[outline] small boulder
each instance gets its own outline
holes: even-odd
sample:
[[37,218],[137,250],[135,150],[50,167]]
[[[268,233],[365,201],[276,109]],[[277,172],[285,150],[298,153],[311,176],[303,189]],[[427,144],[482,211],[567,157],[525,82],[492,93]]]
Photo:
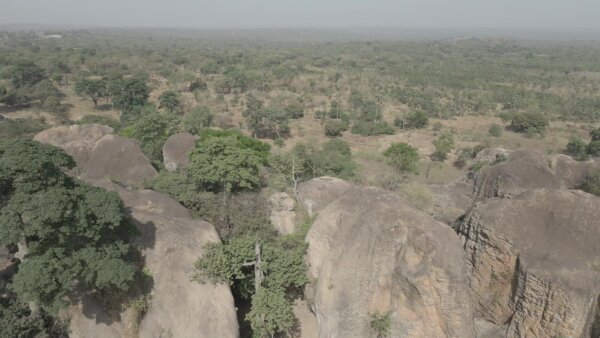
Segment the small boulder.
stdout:
[[178,169],[186,168],[189,164],[189,153],[194,149],[196,141],[196,137],[189,133],[182,133],[176,134],[168,138],[163,147],[163,156],[165,168],[169,171],[175,171]]

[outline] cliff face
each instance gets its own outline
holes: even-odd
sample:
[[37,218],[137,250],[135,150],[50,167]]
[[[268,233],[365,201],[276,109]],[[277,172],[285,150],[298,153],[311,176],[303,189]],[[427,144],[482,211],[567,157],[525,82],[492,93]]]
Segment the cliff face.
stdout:
[[598,316],[597,300],[600,295],[600,286],[598,278],[600,274],[600,199],[584,192],[545,189],[529,191],[511,199],[492,199],[478,205],[466,215],[458,228],[468,258],[469,280],[473,302],[478,316],[494,323],[507,326],[506,337],[592,337],[592,331]]
[[320,178],[308,182],[299,189],[301,202],[318,215],[307,237],[309,245],[307,258],[311,283],[307,293],[318,322],[320,337],[366,337],[375,335],[371,325],[372,313],[389,313],[391,321],[390,333],[394,337],[473,337],[472,313],[468,295],[466,272],[461,246],[457,236],[450,228],[436,221],[429,216],[410,207],[399,197],[378,189],[354,186],[345,182],[330,178]]

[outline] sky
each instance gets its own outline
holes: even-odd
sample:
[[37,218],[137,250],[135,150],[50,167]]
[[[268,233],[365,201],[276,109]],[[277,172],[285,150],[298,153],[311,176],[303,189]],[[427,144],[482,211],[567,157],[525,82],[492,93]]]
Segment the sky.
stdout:
[[161,27],[184,28],[333,28],[354,27],[445,28],[503,28],[507,29],[530,28],[585,28],[600,29],[600,0],[0,0],[0,25],[13,24],[37,24],[118,27]]

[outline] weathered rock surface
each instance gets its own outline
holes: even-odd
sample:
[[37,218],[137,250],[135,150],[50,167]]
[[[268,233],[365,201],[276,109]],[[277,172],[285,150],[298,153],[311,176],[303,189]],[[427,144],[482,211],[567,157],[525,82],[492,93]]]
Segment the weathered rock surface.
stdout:
[[480,198],[505,197],[511,197],[516,196],[528,190],[544,188],[549,189],[557,189],[561,188],[561,183],[549,166],[547,157],[534,151],[526,150],[521,150],[511,153],[507,161],[493,165],[482,170],[475,178],[475,195]]
[[130,185],[141,185],[145,180],[150,179],[156,176],[157,172],[143,153],[137,144],[132,140],[115,135],[104,135],[94,146],[89,156],[89,160],[86,165],[82,167],[82,177],[85,179],[94,179],[109,178],[123,184]]
[[[218,242],[219,238],[213,226],[203,221],[192,219],[187,209],[167,196],[150,190],[135,191],[126,189],[107,180],[91,181],[94,185],[119,193],[129,211],[131,219],[141,233],[137,241],[141,247],[146,266],[153,275],[153,284],[149,309],[139,327],[139,337],[237,337],[239,333],[233,297],[228,287],[223,285],[201,284],[192,280],[194,262],[201,256],[207,244]],[[107,321],[108,315],[91,299],[87,298],[79,311],[74,311],[74,318],[71,322],[72,337],[126,337],[127,328],[131,326],[127,312],[120,314],[121,321]],[[88,313],[96,313],[92,317]]]
[[[39,134],[35,139],[62,147],[77,160],[79,172],[82,178],[91,184],[118,193],[122,199],[133,223],[141,234],[136,240],[142,251],[145,266],[152,274],[153,282],[148,311],[139,325],[138,337],[238,337],[239,333],[234,302],[230,289],[224,285],[215,286],[192,281],[194,263],[202,254],[207,244],[220,241],[218,235],[211,224],[192,218],[188,210],[168,196],[149,190],[138,191],[124,188],[122,184],[139,185],[146,179],[154,177],[157,173],[135,142],[112,134],[111,128],[94,125],[53,128]],[[133,318],[131,310],[119,311],[109,311],[91,294],[81,296],[78,304],[71,309],[71,337],[100,338],[120,338],[132,336]]]
[[586,176],[596,171],[600,170],[600,162],[598,159],[594,159],[586,161],[577,161],[566,155],[559,154],[549,157],[549,166],[556,176],[561,182],[563,187],[567,189],[573,189],[578,187]]
[[113,133],[113,129],[107,126],[95,124],[89,124],[87,125],[82,125],[60,126],[48,129],[37,134],[34,138],[36,141],[53,145],[63,149],[74,158],[79,167],[83,167],[87,164],[91,152],[93,148],[100,139],[105,136]]
[[192,134],[186,133],[181,133],[179,134],[175,134],[168,138],[163,147],[163,157],[165,168],[169,171],[176,171],[177,169],[186,168],[189,164],[189,152],[195,148],[196,138]]
[[75,159],[78,166],[77,171],[83,179],[93,179],[110,178],[126,185],[141,185],[145,180],[156,176],[157,172],[135,142],[131,140],[113,134],[112,128],[100,125],[91,124],[88,125],[60,126],[46,130],[36,135],[34,139],[40,142],[51,144],[62,148]]
[[286,193],[282,192],[273,194],[269,197],[268,201],[271,211],[270,219],[271,223],[280,234],[285,235],[293,233],[295,230],[296,214],[294,210],[296,202]]
[[300,198],[307,208],[319,213],[307,236],[309,247],[307,255],[311,284],[307,289],[307,295],[319,326],[319,337],[369,337],[375,334],[370,325],[371,319],[370,314],[377,312],[391,314],[391,337],[457,337],[466,338],[474,336],[472,313],[468,294],[465,263],[459,239],[451,228],[436,221],[429,216],[408,206],[406,202],[396,195],[374,188],[358,187],[334,178],[318,178],[299,186]]
[[512,151],[502,148],[498,148],[494,147],[492,148],[488,148],[484,149],[477,154],[474,160],[477,161],[485,161],[491,163],[493,163],[503,158],[508,158],[511,152]]
[[544,189],[525,192],[512,199],[490,199],[476,207],[466,215],[458,230],[467,253],[469,270],[469,283],[473,300],[478,316],[492,323],[507,326],[505,337],[598,337],[600,332],[591,333],[594,326],[598,329],[598,298],[600,294],[599,273],[600,263],[600,199],[584,192],[552,189]]
[[353,185],[345,181],[336,178],[328,177],[321,177],[321,178],[302,183],[298,188],[298,195],[300,196],[301,202],[311,217],[317,214],[324,208],[334,199],[344,194],[344,192],[351,189]]

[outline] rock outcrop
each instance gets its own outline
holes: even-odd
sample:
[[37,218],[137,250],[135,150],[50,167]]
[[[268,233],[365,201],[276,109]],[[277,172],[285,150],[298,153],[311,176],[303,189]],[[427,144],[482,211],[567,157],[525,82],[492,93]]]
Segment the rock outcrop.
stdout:
[[213,225],[200,220],[194,220],[187,209],[168,196],[149,190],[135,190],[124,187],[139,185],[146,179],[154,177],[157,173],[135,142],[112,134],[110,128],[94,125],[90,126],[59,127],[40,133],[35,139],[62,147],[70,154],[76,157],[81,178],[91,184],[118,193],[123,201],[131,221],[137,228],[140,234],[135,240],[140,248],[145,267],[152,276],[152,289],[149,296],[148,309],[141,322],[136,322],[136,317],[130,308],[124,311],[108,310],[96,296],[88,294],[82,295],[70,312],[71,337],[100,338],[121,338],[135,336],[152,338],[159,337],[239,337],[235,305],[230,289],[224,285],[201,284],[192,280],[195,261],[202,255],[206,245],[220,241]]
[[502,148],[497,148],[493,147],[491,148],[487,148],[480,151],[476,156],[474,160],[477,161],[484,161],[489,163],[493,163],[500,160],[504,158],[508,158],[511,152],[512,151]]
[[468,257],[469,283],[473,300],[478,317],[499,325],[506,325],[506,337],[598,337],[599,332],[591,332],[599,329],[598,302],[600,291],[600,199],[580,191],[571,191],[555,189],[543,189],[524,192],[515,198],[507,199],[494,198],[478,205],[468,213],[458,228]]
[[109,178],[126,185],[140,185],[146,180],[156,176],[157,172],[138,146],[136,142],[113,134],[112,128],[100,125],[91,124],[88,125],[60,126],[46,130],[35,136],[34,140],[54,145],[63,149],[74,158],[78,166],[77,171],[82,178],[91,180]]
[[82,125],[60,126],[45,130],[36,135],[33,139],[39,142],[50,144],[64,149],[67,153],[73,157],[79,167],[82,168],[88,163],[90,154],[98,141],[106,135],[113,134],[113,129],[107,126],[95,124],[89,124],[87,125]]
[[91,180],[105,178],[109,178],[125,185],[141,185],[145,180],[150,179],[156,176],[157,172],[143,153],[137,144],[132,140],[115,135],[106,135],[99,140],[94,146],[90,154],[88,163],[82,168],[82,178]]
[[408,206],[406,202],[397,196],[379,189],[360,187],[332,178],[318,178],[299,186],[300,199],[310,211],[318,215],[307,236],[309,246],[307,258],[311,283],[307,290],[307,297],[316,316],[319,328],[319,337],[367,337],[376,334],[371,327],[372,313],[390,313],[392,337],[455,337],[466,338],[474,336],[472,313],[468,294],[465,263],[459,239],[451,228],[436,221],[429,216]]
[[[149,190],[129,190],[107,180],[89,182],[110,191],[116,191],[123,200],[131,218],[141,234],[135,241],[141,247],[146,267],[153,277],[153,286],[150,296],[149,310],[139,325],[139,337],[159,337],[163,336],[180,337],[238,337],[238,328],[234,300],[228,287],[224,285],[201,284],[192,280],[194,263],[202,254],[207,244],[218,242],[219,238],[213,226],[203,221],[192,219],[189,211],[168,196]],[[127,312],[121,313],[120,320],[108,324],[97,323],[97,317],[109,318],[91,299],[86,299],[86,303],[80,305],[81,310],[74,313],[74,318],[71,322],[72,337],[126,337],[127,329],[132,326]],[[86,316],[86,306],[93,308],[100,313],[93,316]]]
[[268,200],[271,211],[270,219],[271,223],[280,234],[285,235],[293,233],[295,230],[296,214],[294,210],[296,202],[286,193],[280,192],[281,193],[276,193],[270,196]]
[[555,175],[561,182],[563,187],[567,189],[574,189],[578,187],[586,176],[596,171],[600,171],[600,160],[596,159],[592,159],[587,161],[577,161],[566,155],[559,154],[549,157],[549,166]]
[[505,197],[512,197],[529,190],[542,188],[551,189],[557,189],[561,188],[561,183],[549,167],[547,157],[534,151],[526,150],[520,150],[512,153],[506,161],[483,169],[475,178],[475,195],[480,198]]
[[165,168],[169,171],[175,171],[178,169],[186,168],[189,164],[189,153],[195,148],[196,138],[192,134],[186,133],[182,133],[176,134],[168,138],[163,147],[163,159]]

